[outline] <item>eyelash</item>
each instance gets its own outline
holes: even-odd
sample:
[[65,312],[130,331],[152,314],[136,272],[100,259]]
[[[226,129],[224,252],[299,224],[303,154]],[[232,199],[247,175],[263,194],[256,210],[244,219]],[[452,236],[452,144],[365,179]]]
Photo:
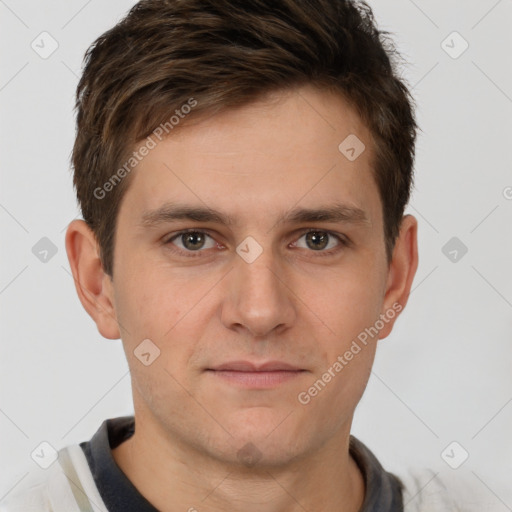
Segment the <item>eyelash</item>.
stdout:
[[[167,238],[163,243],[172,252],[181,256],[190,257],[201,257],[201,253],[205,252],[205,250],[190,251],[186,251],[176,247],[171,243],[176,239],[185,234],[190,233],[198,233],[206,235],[213,239],[212,235],[206,231],[198,229],[192,228],[180,231]],[[335,233],[330,231],[314,228],[308,228],[308,229],[301,231],[299,235],[299,239],[311,232],[326,233],[329,237],[333,237],[338,240],[339,244],[338,246],[327,251],[315,251],[311,250],[308,252],[316,252],[318,256],[331,256],[337,253],[344,248],[349,246],[350,242],[346,239]]]

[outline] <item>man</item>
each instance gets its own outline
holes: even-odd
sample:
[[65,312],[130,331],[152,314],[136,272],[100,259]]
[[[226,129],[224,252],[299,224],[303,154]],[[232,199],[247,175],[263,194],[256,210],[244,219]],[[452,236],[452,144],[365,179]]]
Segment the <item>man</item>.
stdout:
[[[404,214],[412,183],[416,127],[410,95],[393,68],[390,57],[394,47],[376,28],[368,5],[344,0],[144,0],[89,48],[77,93],[77,134],[73,151],[74,181],[84,220],[74,220],[67,229],[66,246],[78,296],[104,338],[122,340],[132,379],[134,416],[106,420],[90,441],[64,448],[39,484],[9,499],[1,510],[220,511],[297,511],[380,512],[405,510],[401,479],[385,471],[370,450],[350,433],[353,414],[367,384],[379,339],[386,338],[407,301],[418,263],[416,218]],[[421,502],[421,495],[405,509]]]

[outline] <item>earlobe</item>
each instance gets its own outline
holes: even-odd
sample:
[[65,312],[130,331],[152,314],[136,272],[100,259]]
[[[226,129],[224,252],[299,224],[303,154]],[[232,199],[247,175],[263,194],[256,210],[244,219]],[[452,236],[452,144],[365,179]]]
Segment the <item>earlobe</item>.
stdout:
[[415,217],[411,215],[405,215],[402,220],[400,232],[395,244],[392,260],[389,267],[388,276],[382,314],[386,315],[387,318],[391,316],[389,313],[393,310],[392,318],[388,321],[380,332],[379,339],[383,339],[389,335],[399,314],[406,306],[411,290],[412,283],[418,266],[417,225],[417,221]]
[[99,255],[99,248],[94,234],[83,220],[73,220],[68,227],[65,240],[67,253],[77,293],[84,308],[95,322],[101,335],[109,339],[120,339],[120,334],[114,306],[112,289],[110,277],[104,272]]

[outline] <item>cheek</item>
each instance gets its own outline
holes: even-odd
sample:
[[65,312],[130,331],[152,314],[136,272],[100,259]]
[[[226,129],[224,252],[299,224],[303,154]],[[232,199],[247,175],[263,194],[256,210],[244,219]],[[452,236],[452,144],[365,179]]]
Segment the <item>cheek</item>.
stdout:
[[348,343],[367,327],[374,324],[378,317],[382,306],[383,294],[379,290],[383,290],[383,275],[370,265],[361,265],[361,267],[353,266],[348,269],[341,269],[329,274],[328,278],[323,279],[321,290],[315,293],[310,293],[310,299],[308,303],[312,311],[314,311],[325,325],[327,331],[339,341],[336,343],[338,350]]
[[359,401],[366,387],[375,355],[377,336],[371,337],[367,334],[370,327],[374,326],[379,317],[382,300],[376,289],[380,284],[376,276],[364,272],[359,275],[355,270],[351,275],[339,276],[331,281],[324,294],[315,298],[311,306],[318,314],[324,327],[315,330],[315,337],[322,349],[322,365],[309,382],[312,387],[304,390],[311,399],[311,407],[307,407],[308,412],[317,413],[323,417],[326,409],[332,412],[332,427],[337,428]]
[[116,298],[116,311],[118,319],[124,329],[123,341],[131,344],[146,338],[154,339],[155,343],[168,332],[184,314],[183,295],[185,288],[181,283],[175,281],[171,284],[163,278],[164,274],[147,264],[132,265],[132,270],[119,266],[118,281],[115,286]]
[[205,310],[208,299],[208,292],[218,280],[217,276],[207,275],[191,279],[189,273],[156,264],[146,265],[133,265],[133,271],[119,272],[119,283],[116,287],[116,309],[118,320],[122,326],[122,337],[127,357],[132,359],[133,364],[137,365],[133,352],[143,340],[150,339],[160,350],[158,363],[178,374],[183,375],[190,359],[197,348],[197,343],[202,337],[208,315]]

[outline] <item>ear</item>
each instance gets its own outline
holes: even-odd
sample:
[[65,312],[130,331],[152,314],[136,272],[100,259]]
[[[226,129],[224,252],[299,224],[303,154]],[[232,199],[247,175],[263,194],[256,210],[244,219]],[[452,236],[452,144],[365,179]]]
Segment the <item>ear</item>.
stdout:
[[[379,333],[379,339],[383,339],[389,335],[399,314],[406,306],[410,293],[413,280],[417,269],[418,263],[417,228],[417,221],[415,217],[411,215],[405,215],[402,219],[399,235],[396,240],[391,262],[390,262],[382,313],[389,319]],[[390,319],[390,312],[393,311],[393,318]]]
[[83,220],[73,220],[68,226],[65,239],[67,253],[77,293],[82,305],[95,322],[100,333],[104,337],[110,339],[120,339],[120,334],[113,299],[113,285],[111,277],[105,273],[99,255],[99,247],[94,234]]

